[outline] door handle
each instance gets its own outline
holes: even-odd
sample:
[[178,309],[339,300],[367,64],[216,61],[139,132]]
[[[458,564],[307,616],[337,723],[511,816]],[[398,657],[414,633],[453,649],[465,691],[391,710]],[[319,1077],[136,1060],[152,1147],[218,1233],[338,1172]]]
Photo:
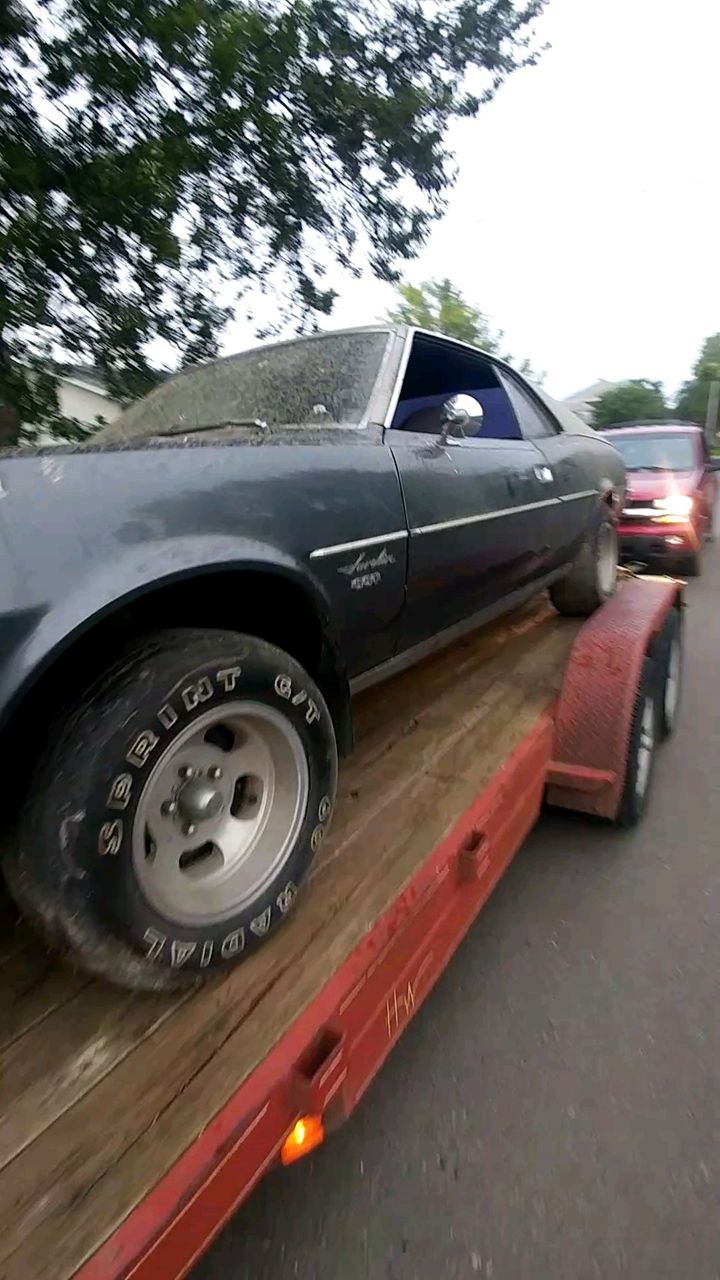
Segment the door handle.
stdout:
[[534,468],[536,479],[542,483],[552,483],[554,478],[553,473],[550,467],[546,465],[536,465]]

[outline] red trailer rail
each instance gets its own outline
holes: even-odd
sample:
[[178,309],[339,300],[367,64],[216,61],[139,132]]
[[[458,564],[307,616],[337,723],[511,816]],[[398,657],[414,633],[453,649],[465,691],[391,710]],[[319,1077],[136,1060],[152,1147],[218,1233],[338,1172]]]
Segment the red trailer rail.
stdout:
[[[51,1180],[38,1175],[35,1200],[20,1193],[0,1270],[6,1280],[28,1275],[96,1280],[176,1280],[187,1271],[265,1172],[278,1160],[290,1134],[301,1153],[351,1113],[410,1019],[414,1016],[538,816],[546,789],[552,802],[613,818],[620,807],[639,680],[645,659],[672,608],[680,602],[677,583],[632,581],[584,626],[551,620],[545,612],[501,624],[482,640],[484,667],[468,658],[468,649],[431,662],[415,679],[437,685],[423,703],[427,738],[418,740],[418,750],[436,732],[439,705],[462,705],[450,679],[454,660],[457,681],[478,682],[481,670],[497,673],[479,688],[478,717],[493,721],[485,763],[489,776],[477,787],[477,774],[451,776],[475,723],[468,707],[452,725],[445,725],[443,766],[416,765],[420,777],[438,784],[438,795],[462,800],[451,817],[440,815],[442,833],[408,875],[401,850],[382,867],[386,878],[397,869],[396,887],[378,910],[379,893],[356,897],[340,931],[324,938],[325,972],[311,999],[292,1008],[292,981],[273,1010],[267,1048],[247,1072],[238,1060],[236,1080],[219,1108],[216,1093],[203,1095],[205,1111],[193,1139],[176,1152],[183,1139],[171,1123],[174,1098],[155,1126],[157,1150],[146,1127],[141,1138],[161,1173],[144,1189],[135,1164],[124,1153],[103,1176],[115,1180],[116,1199],[88,1190],[86,1212]],[[424,826],[432,805],[387,751],[386,772],[396,767],[409,825]],[[17,1152],[0,1174],[16,1172],[22,1190],[35,1143],[15,1141]],[[64,1116],[53,1119],[38,1137],[35,1158],[41,1160],[48,1133],[57,1148]],[[342,828],[325,876],[343,874],[343,834],[356,828]],[[116,1086],[138,1051],[112,1067]],[[371,749],[363,766],[372,778],[376,763]],[[50,1265],[41,1261],[49,1244],[56,1245]],[[88,1107],[89,1090],[70,1105]],[[212,987],[192,1000],[213,1001]],[[367,713],[372,735],[377,699]],[[93,1088],[98,1094],[109,1079],[106,1072]],[[277,1001],[279,986],[271,983],[266,989]],[[393,691],[382,696],[393,713]],[[260,991],[252,1016],[268,995]],[[367,823],[368,840],[378,815]]]

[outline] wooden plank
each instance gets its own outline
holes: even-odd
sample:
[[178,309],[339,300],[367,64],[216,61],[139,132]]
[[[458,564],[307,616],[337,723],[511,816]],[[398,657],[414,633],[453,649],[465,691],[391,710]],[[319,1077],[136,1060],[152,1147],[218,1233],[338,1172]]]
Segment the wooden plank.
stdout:
[[0,971],[0,1051],[24,1034],[27,1030],[41,1022],[53,1012],[70,1002],[91,981],[87,976],[62,967],[34,940],[32,944],[22,948],[7,957]]
[[[71,1075],[56,1064],[53,1071],[64,1080],[64,1110],[52,1107],[40,1070],[22,1072],[20,1050],[12,1057],[25,1117],[6,1137],[6,1152],[17,1152],[0,1175],[0,1252],[2,1280],[31,1276],[46,1280],[69,1276],[183,1151],[254,1066],[401,889],[513,747],[518,744],[556,690],[577,626],[557,619],[538,625],[543,613],[525,614],[437,657],[379,690],[369,690],[358,707],[360,738],[357,754],[343,772],[335,827],[297,911],[269,944],[228,977],[189,997],[174,1011],[157,997],[129,997],[123,1020],[132,1009],[127,1032],[118,1031],[112,1044],[123,1057],[121,1065],[95,1071],[90,1089],[72,1087]],[[92,1010],[81,1013],[85,993],[77,997],[75,1047],[94,1044]],[[98,1018],[103,1018],[99,984],[92,984]],[[42,1115],[33,1121],[32,1097],[42,1102]]]
[[173,1012],[180,1002],[178,998],[136,996],[93,981],[66,1003],[56,1008],[0,1054],[0,1170],[4,1167],[58,1118],[92,1089]]

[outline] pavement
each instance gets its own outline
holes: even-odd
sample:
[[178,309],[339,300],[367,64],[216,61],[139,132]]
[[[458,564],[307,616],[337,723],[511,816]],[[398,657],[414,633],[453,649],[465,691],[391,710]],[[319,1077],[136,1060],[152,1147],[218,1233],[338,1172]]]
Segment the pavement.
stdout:
[[704,576],[689,585],[686,621],[686,676],[677,734],[657,756],[649,813],[638,831],[623,834],[567,814],[546,815],[517,857],[446,972],[404,1035],[354,1116],[313,1157],[268,1177],[191,1274],[194,1280],[488,1280],[713,1280],[720,1275],[720,612],[720,548],[708,548]]

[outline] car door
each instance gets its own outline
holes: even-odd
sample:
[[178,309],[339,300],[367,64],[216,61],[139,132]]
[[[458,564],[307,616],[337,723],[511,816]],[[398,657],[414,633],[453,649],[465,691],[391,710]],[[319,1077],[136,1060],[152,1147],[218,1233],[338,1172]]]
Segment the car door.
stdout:
[[[548,553],[545,509],[552,499],[544,475],[548,464],[533,442],[521,439],[512,410],[490,362],[466,350],[456,378],[460,385],[442,385],[441,398],[459,391],[473,391],[485,410],[480,434],[439,440],[440,413],[436,416],[436,432],[399,429],[386,434],[398,470],[404,498],[409,533],[407,599],[401,630],[402,649],[488,608],[540,575]],[[471,356],[477,363],[477,372],[467,364]],[[493,430],[503,431],[501,438],[494,437]]]
[[402,484],[410,533],[406,608],[402,628],[402,647],[422,639],[488,607],[540,575],[549,548],[543,514],[547,500],[537,473],[545,463],[535,446],[525,441],[481,441],[449,440],[444,447],[428,437],[418,439],[401,432],[392,449]]
[[542,454],[547,467],[542,476],[549,495],[558,500],[546,508],[545,515],[547,541],[549,546],[547,568],[552,569],[573,559],[584,536],[591,524],[593,510],[598,504],[597,459],[592,456],[592,448],[595,442],[591,436],[576,436],[565,432],[547,407],[526,383],[512,371],[503,367],[498,374],[513,407],[525,439],[533,441]]

